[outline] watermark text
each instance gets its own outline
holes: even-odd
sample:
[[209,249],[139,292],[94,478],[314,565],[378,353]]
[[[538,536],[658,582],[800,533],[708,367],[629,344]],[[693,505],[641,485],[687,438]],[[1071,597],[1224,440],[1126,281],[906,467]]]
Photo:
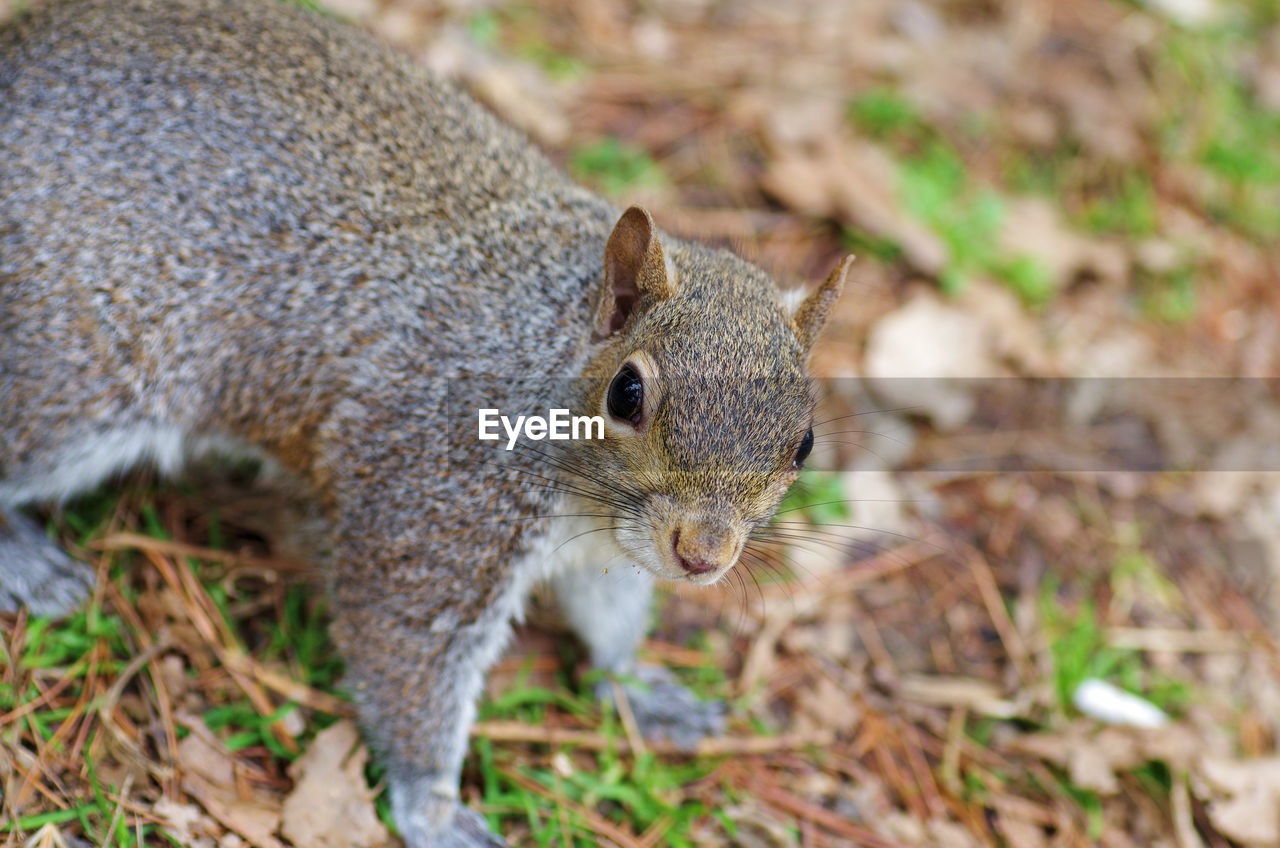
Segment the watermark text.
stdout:
[[517,415],[514,420],[493,408],[482,408],[478,411],[478,439],[488,441],[499,441],[504,431],[507,439],[506,450],[512,450],[521,436],[533,441],[554,440],[604,439],[604,419],[600,416],[573,416],[568,409],[550,409],[548,416],[532,415]]

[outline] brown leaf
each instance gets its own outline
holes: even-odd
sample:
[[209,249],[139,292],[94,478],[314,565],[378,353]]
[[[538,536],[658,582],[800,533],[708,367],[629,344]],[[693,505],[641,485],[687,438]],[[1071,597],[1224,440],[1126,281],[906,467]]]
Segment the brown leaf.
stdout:
[[232,786],[234,782],[234,774],[232,761],[228,752],[212,742],[209,732],[206,728],[203,733],[197,730],[191,733],[179,743],[177,750],[178,761],[185,775],[197,774],[216,786]]
[[183,773],[181,786],[218,822],[257,848],[285,848],[274,835],[280,822],[279,807],[273,798],[254,795],[243,797],[237,787],[234,775],[234,765],[231,755],[198,720],[189,719],[183,722],[193,731],[178,745],[177,757]]
[[1119,791],[1120,785],[1105,751],[1095,744],[1081,744],[1072,747],[1068,754],[1068,769],[1072,783],[1080,787],[1093,790],[1102,795],[1113,795]]
[[280,815],[278,806],[253,799],[244,800],[237,797],[233,789],[213,785],[198,775],[193,775],[183,780],[182,787],[198,801],[212,817],[256,848],[285,848],[274,835],[279,825]]
[[873,144],[835,137],[822,139],[810,147],[774,143],[777,153],[761,177],[761,188],[787,206],[814,217],[832,217],[900,245],[907,261],[922,273],[938,275],[948,262],[948,250],[938,237],[902,211],[898,196],[898,166],[886,151]]
[[802,692],[799,698],[801,709],[816,722],[816,727],[830,727],[843,731],[855,727],[859,721],[861,714],[849,693],[843,690],[827,677],[821,677],[816,681],[814,686]]
[[151,811],[161,820],[161,827],[182,845],[197,848],[211,848],[216,844],[213,837],[221,832],[213,821],[196,805],[180,803],[162,796],[155,804]]
[[1056,205],[1045,198],[1024,197],[1009,200],[999,239],[1002,253],[1011,256],[1030,256],[1044,267],[1055,291],[1065,288],[1079,272],[1089,271],[1104,279],[1119,280],[1126,278],[1129,257],[1118,243],[1094,237],[1088,237],[1073,230],[1063,221]]
[[1198,763],[1196,793],[1207,802],[1206,810],[1212,824],[1227,837],[1248,846],[1271,848],[1280,844],[1280,757],[1251,760],[1234,760],[1206,756]]
[[974,385],[963,380],[992,376],[1001,373],[992,348],[990,334],[981,320],[932,294],[923,294],[878,321],[868,335],[864,364],[869,390],[886,405],[912,408],[912,412],[927,416],[938,430],[952,430],[964,424],[971,416],[976,401]]
[[389,838],[388,831],[376,815],[373,800],[375,793],[367,787],[363,771],[369,756],[352,721],[342,721],[320,733],[305,753],[290,767],[289,772],[296,782],[294,789],[285,800],[281,818],[281,832],[296,848],[368,848],[385,843]]
[[1010,848],[1048,848],[1049,842],[1042,827],[1037,824],[1013,816],[1002,810],[996,816],[996,828],[1004,837]]

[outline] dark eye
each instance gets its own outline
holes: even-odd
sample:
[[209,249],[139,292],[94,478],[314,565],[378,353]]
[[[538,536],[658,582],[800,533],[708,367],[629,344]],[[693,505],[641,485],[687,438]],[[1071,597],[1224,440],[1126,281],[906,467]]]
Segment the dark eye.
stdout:
[[796,469],[801,468],[811,452],[814,444],[814,435],[811,427],[805,435],[797,449],[793,464]]
[[612,381],[608,389],[607,404],[610,414],[619,419],[629,422],[634,426],[639,424],[643,408],[643,384],[639,375],[630,364],[623,366]]

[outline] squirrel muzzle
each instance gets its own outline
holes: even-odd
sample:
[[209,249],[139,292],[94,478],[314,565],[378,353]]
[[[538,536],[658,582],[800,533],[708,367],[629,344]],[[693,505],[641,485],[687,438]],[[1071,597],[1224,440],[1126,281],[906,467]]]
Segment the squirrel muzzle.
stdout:
[[696,518],[679,522],[671,534],[671,549],[677,565],[695,582],[710,581],[718,578],[736,562],[742,548],[738,531],[728,522],[710,518]]

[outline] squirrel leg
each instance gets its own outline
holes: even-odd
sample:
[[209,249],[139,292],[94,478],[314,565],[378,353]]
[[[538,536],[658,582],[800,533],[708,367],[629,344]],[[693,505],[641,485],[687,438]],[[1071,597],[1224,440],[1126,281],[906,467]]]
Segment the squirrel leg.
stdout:
[[[669,741],[680,748],[693,749],[702,738],[723,732],[725,707],[722,702],[704,701],[676,681],[673,673],[659,666],[638,665],[635,654],[647,631],[654,581],[647,571],[626,567],[603,572],[592,568],[571,569],[556,576],[552,581],[557,600],[571,627],[586,646],[593,666],[623,678],[622,688],[641,733],[652,741]],[[606,679],[597,685],[595,694],[602,702],[613,703],[613,680]]]
[[0,611],[13,612],[24,606],[34,615],[55,616],[67,613],[87,598],[93,586],[94,572],[89,566],[73,559],[47,537],[37,523],[14,511],[0,507]]
[[459,800],[459,779],[485,674],[510,636],[509,622],[523,600],[522,583],[511,578],[508,558],[480,553],[510,545],[510,532],[497,522],[467,521],[464,504],[482,501],[490,481],[483,472],[443,474],[447,448],[420,435],[434,430],[419,410],[444,408],[446,383],[427,376],[419,386],[369,384],[358,400],[344,401],[319,430],[319,465],[325,470],[319,499],[327,533],[313,556],[324,565],[333,615],[330,632],[345,661],[344,686],[353,696],[365,738],[383,766],[393,820],[407,848],[503,848],[507,844]]
[[449,634],[423,632],[428,629],[344,616],[340,608],[333,629],[347,661],[346,686],[354,693],[367,737],[387,768],[388,795],[398,832],[408,848],[502,848],[507,844],[490,831],[483,818],[461,804],[458,795],[459,778],[484,669],[466,635],[469,626]]
[[416,614],[390,599],[409,594],[389,580],[379,585],[362,584],[363,603],[347,598],[341,588],[334,592],[335,612],[332,633],[345,658],[347,670],[344,685],[353,693],[366,737],[387,769],[387,790],[396,827],[408,848],[504,848],[507,843],[490,831],[483,818],[459,802],[459,778],[484,674],[510,629],[501,610],[485,610],[470,623],[446,604]]

